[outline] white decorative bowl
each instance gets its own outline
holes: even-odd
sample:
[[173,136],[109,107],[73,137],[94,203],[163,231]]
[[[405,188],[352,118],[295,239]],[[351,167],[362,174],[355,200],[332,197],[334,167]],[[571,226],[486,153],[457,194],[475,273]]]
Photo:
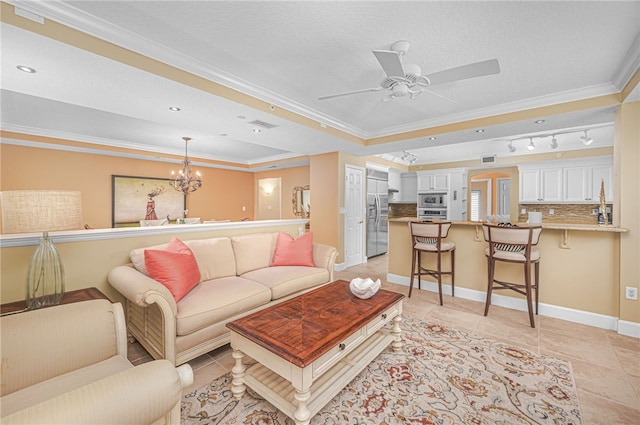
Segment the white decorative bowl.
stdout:
[[358,278],[352,279],[349,286],[352,293],[357,297],[362,299],[366,299],[370,298],[380,289],[381,285],[380,279],[373,281],[369,278],[364,279]]

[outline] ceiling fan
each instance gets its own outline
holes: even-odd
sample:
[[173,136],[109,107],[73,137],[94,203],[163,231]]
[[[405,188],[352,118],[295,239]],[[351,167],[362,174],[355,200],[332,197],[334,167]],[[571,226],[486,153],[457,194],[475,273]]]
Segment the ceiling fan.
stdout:
[[426,88],[431,86],[461,80],[495,74],[501,72],[497,58],[469,64],[437,72],[427,75],[422,75],[420,66],[413,64],[404,64],[402,59],[411,46],[410,41],[402,40],[392,44],[389,51],[381,50],[373,50],[373,53],[387,75],[380,83],[380,86],[318,97],[319,101],[358,93],[379,91],[387,89],[392,92],[381,101],[389,101],[396,98],[408,96],[412,99],[423,92],[427,92],[454,103],[456,102]]

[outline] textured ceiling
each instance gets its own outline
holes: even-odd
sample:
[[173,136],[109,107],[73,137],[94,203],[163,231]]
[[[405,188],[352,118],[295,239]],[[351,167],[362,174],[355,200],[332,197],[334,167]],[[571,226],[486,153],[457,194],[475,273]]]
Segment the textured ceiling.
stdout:
[[[619,92],[639,63],[638,30],[640,2],[525,2],[285,1],[70,1],[50,2],[8,1],[17,6],[250,95],[365,139]],[[310,128],[24,30],[4,23],[2,27],[2,128],[20,129],[101,143],[135,147],[160,152],[180,151],[179,138],[186,134],[194,138],[193,151],[197,155],[249,164],[272,159],[340,150],[358,155],[395,154],[406,149],[418,150],[424,164],[452,156],[450,150],[424,147],[424,140],[409,140],[367,147]],[[411,46],[403,61],[420,65],[424,74],[496,57],[500,64],[500,74],[433,86],[415,99],[403,98],[382,102],[388,91],[368,92],[321,101],[318,96],[379,86],[384,73],[371,51],[388,48],[396,40],[410,40]],[[612,108],[552,117],[538,127],[527,121],[489,129],[482,136],[466,133],[438,134],[438,145],[476,141],[473,149],[457,149],[459,157],[495,152],[508,139],[571,128],[581,128],[613,121]],[[277,126],[256,135],[247,123],[255,118]],[[29,65],[39,70],[32,76],[16,70],[15,65]],[[172,104],[184,108],[177,114],[167,110]]]

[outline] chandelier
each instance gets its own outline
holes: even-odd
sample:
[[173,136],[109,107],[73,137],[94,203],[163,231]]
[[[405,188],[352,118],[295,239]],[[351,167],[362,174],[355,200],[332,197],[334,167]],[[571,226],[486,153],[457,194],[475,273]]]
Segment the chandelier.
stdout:
[[187,154],[188,150],[187,146],[188,142],[192,138],[188,137],[183,137],[185,144],[185,159],[182,161],[183,167],[176,176],[174,170],[170,171],[172,176],[171,180],[171,184],[175,190],[183,192],[186,195],[197,190],[202,184],[200,174],[197,170],[193,176],[190,165],[191,161],[189,159]]

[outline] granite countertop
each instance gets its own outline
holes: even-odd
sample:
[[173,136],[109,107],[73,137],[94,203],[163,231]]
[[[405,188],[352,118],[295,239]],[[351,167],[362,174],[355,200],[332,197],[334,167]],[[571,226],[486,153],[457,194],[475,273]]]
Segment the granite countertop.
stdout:
[[[566,230],[589,231],[604,232],[623,233],[628,232],[628,229],[617,227],[610,225],[606,226],[602,225],[594,225],[562,223],[542,223],[542,229],[559,230]],[[391,222],[407,223],[410,221],[417,221],[417,217],[400,217],[396,218],[389,218],[388,221]],[[452,225],[469,225],[478,226],[483,224],[482,222],[470,221],[452,221]],[[526,225],[526,223],[520,223],[518,224]]]

